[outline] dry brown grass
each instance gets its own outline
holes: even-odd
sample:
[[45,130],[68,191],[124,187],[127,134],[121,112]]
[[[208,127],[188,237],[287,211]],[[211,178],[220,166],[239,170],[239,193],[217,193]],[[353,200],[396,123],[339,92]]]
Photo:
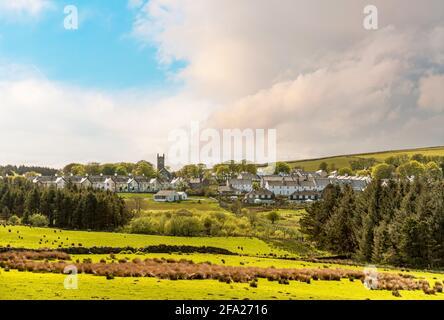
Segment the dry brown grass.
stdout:
[[[118,263],[92,263],[91,259],[87,259],[82,263],[75,263],[79,273],[93,274],[111,279],[115,277],[156,277],[161,279],[180,280],[212,279],[227,283],[235,282],[246,283],[251,283],[260,277],[286,285],[293,281],[303,282],[309,284],[313,281],[323,280],[328,281],[339,281],[343,279],[356,280],[364,282],[365,278],[364,272],[357,270],[350,270],[338,268],[302,268],[296,269],[292,268],[284,269],[217,265],[209,263],[195,263],[191,260],[157,259],[147,259],[143,260],[136,258],[131,261],[124,259],[119,260]],[[21,271],[61,273],[68,264],[69,255],[59,252],[28,252],[11,252],[0,254],[0,266]],[[416,280],[411,276],[407,276],[403,274],[387,273],[379,273],[377,290],[388,290],[394,292],[401,290],[422,290],[427,294],[434,294],[443,290],[443,284],[437,281],[433,289],[426,280]]]

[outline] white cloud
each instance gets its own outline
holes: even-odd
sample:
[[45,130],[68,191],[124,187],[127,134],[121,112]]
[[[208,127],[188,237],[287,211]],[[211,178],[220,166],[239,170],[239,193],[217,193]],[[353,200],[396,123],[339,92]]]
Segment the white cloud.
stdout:
[[300,158],[323,155],[426,145],[441,144],[444,131],[435,125],[444,117],[439,114],[424,115],[417,103],[421,89],[420,78],[429,73],[444,68],[442,54],[444,10],[444,1],[429,0],[419,5],[407,5],[402,1],[373,1],[379,10],[380,30],[371,32],[362,28],[362,10],[368,1],[342,0],[329,3],[318,0],[281,0],[278,5],[270,1],[152,0],[143,7],[134,25],[134,33],[140,40],[159,45],[159,61],[167,64],[175,60],[185,60],[189,65],[176,75],[184,80],[187,89],[219,103],[218,111],[210,116],[208,125],[221,128],[232,127],[278,128],[279,158]]
[[27,163],[56,166],[62,166],[68,162],[111,161],[136,161],[142,159],[154,160],[155,153],[165,150],[170,129],[186,125],[193,119],[205,117],[206,104],[184,94],[179,94],[170,98],[160,95],[152,95],[139,91],[109,93],[69,86],[49,81],[30,72],[24,77],[0,81],[0,95],[2,102],[0,106],[0,128],[2,139],[0,139],[1,163]]
[[128,7],[131,9],[135,9],[140,7],[144,4],[144,0],[128,0]]
[[444,75],[431,75],[422,78],[420,82],[420,96],[418,104],[422,108],[437,112],[441,112],[444,111]]
[[35,17],[41,14],[44,10],[52,8],[53,4],[53,0],[0,0],[0,16],[8,16],[12,18],[18,18],[24,16],[30,16]]

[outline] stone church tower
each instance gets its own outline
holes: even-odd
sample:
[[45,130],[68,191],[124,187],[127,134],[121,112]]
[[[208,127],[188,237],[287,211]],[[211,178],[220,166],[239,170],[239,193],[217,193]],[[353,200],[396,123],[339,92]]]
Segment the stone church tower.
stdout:
[[165,168],[165,155],[164,153],[161,157],[161,155],[157,154],[157,170],[160,171]]

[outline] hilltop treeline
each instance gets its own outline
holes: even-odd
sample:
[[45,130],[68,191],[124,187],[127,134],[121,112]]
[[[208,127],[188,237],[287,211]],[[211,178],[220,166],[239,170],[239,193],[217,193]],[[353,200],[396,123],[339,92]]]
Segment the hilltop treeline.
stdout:
[[113,193],[95,190],[79,190],[74,187],[70,187],[59,190],[52,188],[47,189],[38,187],[22,178],[10,178],[0,181],[0,215],[5,221],[13,215],[19,216],[23,223],[28,223],[31,216],[35,214],[41,214],[47,217],[49,222],[49,226],[54,227],[72,229],[113,230],[118,227],[124,225],[129,221],[129,217],[125,209],[125,205],[123,200]]
[[324,191],[324,200],[313,204],[301,220],[302,231],[322,249],[341,254],[348,254],[360,260],[371,263],[386,264],[401,266],[426,267],[434,268],[439,267],[444,267],[444,183],[442,179],[433,181],[422,179],[417,179],[413,182],[405,181],[391,181],[386,184],[376,181],[372,182],[364,192],[357,193],[347,186],[341,189],[337,186],[328,186]]
[[121,175],[126,175],[131,174],[135,176],[140,176],[144,175],[148,177],[156,177],[156,171],[151,163],[147,161],[143,160],[136,163],[120,162],[122,163],[108,163],[102,164],[94,162],[86,164],[72,163],[68,164],[62,169],[62,173],[66,175],[72,174],[75,175],[97,175],[101,174],[106,175],[112,175],[116,174]]
[[55,175],[59,170],[52,168],[33,166],[26,166],[22,165],[20,166],[12,165],[9,165],[5,166],[0,166],[0,176],[13,175],[23,175],[31,172],[46,176],[48,176]]

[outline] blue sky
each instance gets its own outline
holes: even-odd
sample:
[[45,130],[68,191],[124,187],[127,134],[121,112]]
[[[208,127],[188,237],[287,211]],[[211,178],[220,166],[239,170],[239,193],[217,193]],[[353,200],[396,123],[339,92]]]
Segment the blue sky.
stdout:
[[[131,35],[132,26],[137,10],[129,8],[128,3],[122,0],[71,0],[69,1],[57,1],[53,7],[34,19],[18,20],[0,19],[0,49],[2,61],[23,65],[30,65],[35,66],[49,79],[75,85],[103,89],[122,89],[140,87],[156,89],[174,85],[167,76],[185,64],[176,63],[167,67],[159,65],[157,59],[157,48],[153,45],[143,44]],[[76,5],[79,11],[79,29],[72,31],[64,30],[63,23],[65,16],[63,12],[64,6],[69,4]]]

